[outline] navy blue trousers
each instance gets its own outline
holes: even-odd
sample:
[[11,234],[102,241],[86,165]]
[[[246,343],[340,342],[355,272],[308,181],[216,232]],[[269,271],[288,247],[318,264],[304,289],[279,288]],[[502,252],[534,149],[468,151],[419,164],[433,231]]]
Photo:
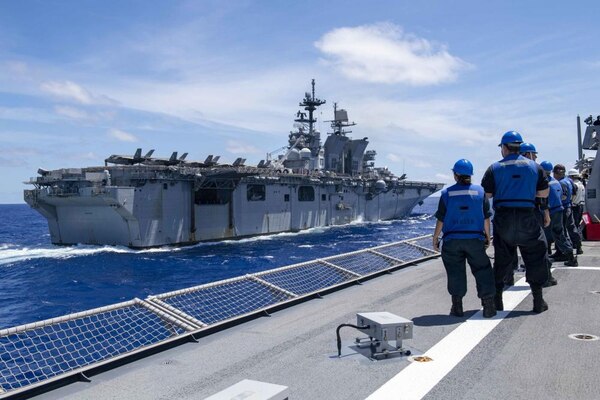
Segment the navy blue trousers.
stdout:
[[581,246],[581,236],[578,229],[575,225],[573,214],[571,207],[566,207],[563,212],[563,224],[566,232],[574,248],[577,248]]
[[555,242],[558,250],[563,254],[573,254],[573,247],[570,240],[566,234],[563,223],[563,211],[558,211],[551,214],[551,220],[550,224],[546,229],[546,237],[550,239],[548,243]]
[[540,224],[537,211],[533,208],[510,208],[502,207],[495,210],[493,221],[493,227],[494,237],[493,241],[495,254],[494,265],[495,286],[498,291],[504,287],[504,278],[512,265],[518,247],[524,262],[526,270],[526,281],[533,287],[540,287],[549,279],[549,271],[546,257],[547,245],[544,233]]
[[493,296],[495,292],[494,277],[490,260],[485,251],[484,241],[477,239],[452,239],[448,240],[444,240],[441,252],[443,263],[447,273],[448,281],[448,291],[450,295],[464,297],[467,291],[466,263],[468,263],[475,278],[478,297],[483,298]]

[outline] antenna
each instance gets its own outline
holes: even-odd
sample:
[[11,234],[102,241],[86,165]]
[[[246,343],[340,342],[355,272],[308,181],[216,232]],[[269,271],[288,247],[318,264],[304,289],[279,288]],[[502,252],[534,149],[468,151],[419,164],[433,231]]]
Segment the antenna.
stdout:
[[311,93],[306,93],[303,101],[299,105],[300,107],[304,107],[305,110],[308,111],[308,120],[301,118],[304,120],[301,122],[308,122],[309,126],[309,134],[313,134],[314,130],[314,124],[316,121],[313,116],[314,111],[320,106],[326,103],[326,100],[321,100],[315,97],[315,79],[312,79],[311,84],[312,89]]

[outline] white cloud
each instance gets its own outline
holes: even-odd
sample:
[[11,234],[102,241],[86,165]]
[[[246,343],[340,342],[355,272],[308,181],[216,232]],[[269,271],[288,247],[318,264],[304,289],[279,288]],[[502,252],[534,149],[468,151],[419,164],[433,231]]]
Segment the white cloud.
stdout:
[[236,154],[244,155],[245,154],[257,154],[262,152],[254,146],[243,143],[238,141],[228,140],[226,150],[231,153]]
[[204,124],[214,122],[264,132],[284,132],[292,127],[293,119],[298,103],[304,92],[310,88],[310,77],[305,68],[288,67],[280,69],[272,69],[240,76],[214,76],[209,80],[202,73],[196,78],[179,82],[165,82],[150,80],[129,80],[125,82],[111,81],[104,91],[119,99],[126,107],[176,116],[185,120]]
[[413,85],[431,85],[454,80],[459,71],[471,66],[459,58],[450,54],[444,46],[437,45],[425,39],[403,32],[401,27],[387,23],[338,28],[331,31],[322,36],[314,45],[326,55],[327,61],[339,70],[342,74],[351,79],[362,81],[393,84],[402,83]]
[[402,161],[402,157],[399,156],[391,153],[386,156],[387,159],[393,162],[397,162]]
[[70,100],[75,101],[81,104],[89,105],[93,104],[104,105],[114,105],[118,103],[114,100],[102,95],[95,95],[85,88],[71,81],[57,82],[59,81],[48,81],[40,84],[40,89],[45,92],[57,97]]
[[[478,113],[478,102],[453,99],[429,99],[406,101],[371,97],[358,100],[352,99],[346,103],[352,111],[352,118],[360,121],[358,130],[369,132],[369,137],[379,142],[396,143],[416,142],[420,144],[424,141],[433,145],[441,143],[471,147],[480,146],[496,139],[498,129],[487,120],[485,115]],[[395,151],[405,157],[405,152],[400,153]]]
[[71,81],[60,82],[50,81],[41,84],[41,90],[56,96],[73,100],[83,104],[93,104],[93,97],[91,93],[84,88]]
[[137,142],[138,138],[134,135],[130,133],[117,129],[111,129],[107,132],[109,136],[116,139],[120,141],[129,142]]
[[31,122],[33,121],[40,122],[48,123],[52,122],[57,119],[52,113],[47,110],[43,108],[21,107],[0,107],[0,120],[11,120]]
[[92,119],[92,116],[87,112],[83,110],[74,107],[66,106],[55,106],[54,109],[57,114],[73,119],[80,120],[87,120]]
[[28,65],[26,63],[19,61],[10,61],[6,63],[6,65],[7,69],[12,73],[18,75],[24,75],[28,73],[29,71]]
[[437,173],[436,172],[435,177],[446,182],[453,182],[453,177],[447,174]]
[[[385,158],[397,164],[402,163],[403,167],[404,166],[408,165],[413,168],[428,168],[432,167],[432,164],[420,158],[411,157],[407,157],[392,153],[388,153]],[[395,171],[398,172],[400,171]]]

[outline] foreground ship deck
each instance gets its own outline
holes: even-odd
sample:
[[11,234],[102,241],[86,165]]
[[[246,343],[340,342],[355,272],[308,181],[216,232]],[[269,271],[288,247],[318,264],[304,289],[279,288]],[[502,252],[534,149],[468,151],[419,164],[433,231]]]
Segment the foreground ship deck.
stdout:
[[[597,316],[600,311],[600,243],[587,242],[577,268],[557,268],[554,273],[560,284],[545,291],[551,310],[538,315],[531,313],[531,297],[524,282],[517,283],[507,294],[514,308],[512,312],[501,312],[491,320],[481,319],[472,277],[465,302],[466,316],[461,319],[447,316],[449,306],[444,269],[440,259],[426,261],[295,306],[217,333],[95,376],[90,383],[78,382],[41,395],[39,399],[95,399],[99,398],[156,399],[178,398],[202,399],[245,379],[250,379],[288,386],[291,399],[363,399],[372,395],[374,399],[489,399],[508,398],[597,399],[600,387],[597,377],[600,341],[577,341],[569,338],[570,333],[600,334]],[[414,320],[414,339],[403,342],[417,355],[427,354],[434,360],[428,363],[413,364],[404,357],[372,362],[349,346],[359,333],[350,329],[342,332],[344,357],[338,358],[335,341],[335,329],[340,323],[355,323],[355,312],[386,311]]]

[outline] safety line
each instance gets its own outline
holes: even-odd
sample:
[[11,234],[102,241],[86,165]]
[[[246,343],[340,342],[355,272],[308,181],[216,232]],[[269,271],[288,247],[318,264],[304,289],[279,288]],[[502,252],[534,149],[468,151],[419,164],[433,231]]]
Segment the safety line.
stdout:
[[487,319],[482,317],[482,310],[477,312],[431,348],[423,355],[433,359],[429,362],[413,362],[369,396],[366,400],[387,400],[401,397],[404,400],[416,400],[422,398],[438,383],[514,309],[530,294],[529,286],[523,277],[513,286],[505,291],[503,295],[504,311],[499,311],[495,317]]

